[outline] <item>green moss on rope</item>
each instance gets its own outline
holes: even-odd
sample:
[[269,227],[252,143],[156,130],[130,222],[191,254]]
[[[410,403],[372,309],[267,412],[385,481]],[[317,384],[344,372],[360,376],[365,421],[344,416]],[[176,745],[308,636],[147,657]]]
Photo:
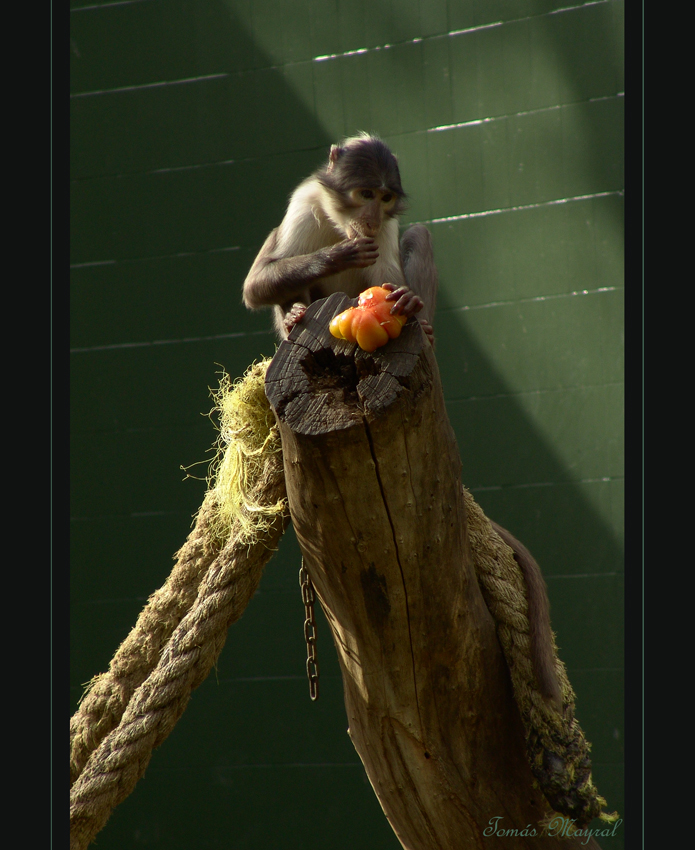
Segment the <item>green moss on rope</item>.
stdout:
[[219,420],[219,436],[215,445],[216,454],[209,467],[207,479],[209,491],[214,495],[217,506],[217,512],[211,523],[211,532],[223,545],[233,531],[236,539],[250,544],[257,540],[287,508],[286,499],[268,501],[264,478],[270,456],[281,454],[281,444],[273,413],[265,395],[264,382],[270,358],[250,366],[242,378],[235,381],[226,373],[222,373],[219,388],[211,392],[215,407],[212,412]]

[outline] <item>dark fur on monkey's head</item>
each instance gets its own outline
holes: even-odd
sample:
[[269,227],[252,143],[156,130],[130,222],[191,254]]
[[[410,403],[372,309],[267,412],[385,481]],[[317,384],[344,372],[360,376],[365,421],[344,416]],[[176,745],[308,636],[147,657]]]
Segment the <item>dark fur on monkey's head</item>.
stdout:
[[386,144],[378,137],[363,133],[331,147],[328,164],[316,173],[316,177],[323,186],[344,196],[356,187],[376,189],[393,193],[397,199],[396,207],[391,211],[392,215],[400,214],[405,208],[406,195],[402,188],[397,159]]

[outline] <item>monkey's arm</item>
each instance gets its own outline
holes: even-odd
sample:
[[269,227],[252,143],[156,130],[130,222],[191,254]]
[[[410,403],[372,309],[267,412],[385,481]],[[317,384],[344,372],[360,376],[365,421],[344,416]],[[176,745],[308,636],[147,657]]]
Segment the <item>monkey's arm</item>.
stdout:
[[432,325],[435,311],[438,286],[438,275],[434,260],[431,234],[424,225],[416,224],[407,229],[400,241],[400,254],[406,285],[398,288],[392,286],[392,294],[386,299],[397,302],[393,312],[409,315],[418,314],[418,320],[433,345],[434,333]]
[[279,227],[270,234],[253,264],[243,286],[243,299],[246,306],[251,309],[274,305],[286,305],[298,300],[309,303],[307,293],[311,286],[320,280],[350,268],[362,268],[374,264],[378,257],[378,248],[375,240],[369,237],[348,238],[310,253],[284,255],[278,251]]
[[420,296],[424,304],[423,315],[419,318],[430,323],[434,321],[438,286],[438,275],[434,259],[431,232],[423,225],[417,224],[407,228],[400,241],[400,254],[406,281],[409,288]]
[[551,630],[548,599],[546,587],[540,568],[526,547],[507,530],[495,523],[491,522],[493,528],[507,545],[513,549],[514,556],[522,571],[526,585],[528,605],[533,666],[542,694],[556,701],[559,706],[562,702],[560,689],[555,670],[555,656],[553,635]]

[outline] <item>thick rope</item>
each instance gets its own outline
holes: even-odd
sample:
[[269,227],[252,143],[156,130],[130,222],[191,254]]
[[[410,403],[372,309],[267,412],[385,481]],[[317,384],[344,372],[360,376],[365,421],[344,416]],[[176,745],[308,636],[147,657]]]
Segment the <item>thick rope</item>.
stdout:
[[279,516],[272,534],[248,547],[230,541],[211,566],[201,586],[198,600],[174,632],[153,672],[132,697],[117,728],[107,735],[90,758],[71,791],[71,850],[83,850],[103,827],[114,808],[132,792],[149,763],[153,749],[161,744],[170,733],[183,712],[193,691],[204,681],[222,650],[229,626],[240,617],[257,588],[264,567],[286,524]]
[[78,778],[88,758],[107,734],[117,726],[125,709],[133,694],[152,671],[158,662],[163,648],[180,622],[195,600],[201,579],[219,551],[209,533],[210,520],[216,513],[215,494],[208,492],[197,516],[196,523],[186,542],[177,554],[177,562],[165,584],[152,595],[133,628],[116,652],[109,666],[109,670],[93,679],[70,723],[71,762],[70,767],[70,785]]
[[592,780],[589,753],[590,746],[574,716],[575,696],[554,642],[556,672],[562,695],[562,710],[541,694],[535,676],[531,655],[528,607],[523,576],[511,549],[493,529],[487,517],[468,491],[464,487],[464,496],[471,547],[476,571],[483,596],[495,622],[498,636],[510,673],[515,699],[520,712],[526,739],[527,753],[532,771],[552,809],[576,821],[575,829],[585,827],[595,817],[611,822],[617,819],[617,815],[603,812],[606,802],[599,794]]
[[[121,656],[130,662],[126,679],[119,678],[119,664],[95,682],[93,703],[91,690],[83,702],[106,708],[108,716],[104,726],[82,707],[74,719],[73,760],[84,765],[71,789],[71,850],[85,849],[107,821],[114,807],[131,793],[150,760],[153,749],[167,737],[182,714],[193,690],[205,680],[223,648],[229,626],[240,617],[258,586],[263,570],[289,521],[279,433],[269,425],[267,401],[260,404],[261,420],[251,399],[264,394],[264,376],[269,360],[254,366],[236,386],[226,383],[225,395],[235,393],[240,402],[223,413],[219,451],[246,452],[256,459],[252,473],[245,469],[236,485],[230,480],[238,473],[238,464],[232,464],[233,470],[222,482],[218,475],[203,504],[196,528],[183,549],[196,564],[187,573],[180,560],[174,571],[186,587],[174,608],[181,621],[175,626],[170,615],[163,632],[158,632],[154,620],[141,614],[142,626]],[[238,486],[243,492],[235,515],[226,514],[222,522],[218,508],[221,491]],[[197,597],[185,615],[183,611],[196,578],[199,582]],[[103,731],[120,713],[119,726]],[[145,679],[132,692],[134,675]],[[162,634],[170,630],[169,640],[162,647]],[[148,651],[137,651],[141,641],[148,644]],[[128,701],[122,697],[130,687],[132,695]],[[158,645],[162,653],[155,659]],[[157,606],[150,612],[155,618]]]
[[[183,712],[193,690],[204,681],[223,648],[229,626],[240,617],[257,587],[263,570],[289,520],[279,437],[264,391],[263,381],[269,360],[254,366],[233,388],[226,375],[215,398],[221,413],[219,452],[211,467],[212,484],[198,514],[196,525],[178,555],[178,561],[165,585],[151,597],[136,625],[116,653],[107,673],[95,678],[71,724],[71,850],[84,850],[104,825],[115,807],[132,792],[156,748],[168,736]],[[522,574],[510,548],[500,539],[478,505],[464,488],[470,541],[480,586],[496,625],[522,719],[531,768],[552,808],[584,826],[596,816],[612,821],[616,817],[602,812],[605,802],[592,783],[588,754],[589,747],[574,716],[574,695],[562,662],[556,657],[556,671],[562,692],[561,713],[538,691],[531,659],[527,601]]]

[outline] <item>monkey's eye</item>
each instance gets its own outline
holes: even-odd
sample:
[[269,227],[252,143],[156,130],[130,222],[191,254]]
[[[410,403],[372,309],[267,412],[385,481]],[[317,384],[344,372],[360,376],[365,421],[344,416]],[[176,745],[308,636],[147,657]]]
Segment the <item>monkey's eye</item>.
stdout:
[[360,191],[361,198],[362,197],[366,199],[370,199],[374,198],[374,192],[368,189],[364,189]]
[[391,193],[387,193],[382,196],[382,202],[389,204],[393,198],[393,196]]

